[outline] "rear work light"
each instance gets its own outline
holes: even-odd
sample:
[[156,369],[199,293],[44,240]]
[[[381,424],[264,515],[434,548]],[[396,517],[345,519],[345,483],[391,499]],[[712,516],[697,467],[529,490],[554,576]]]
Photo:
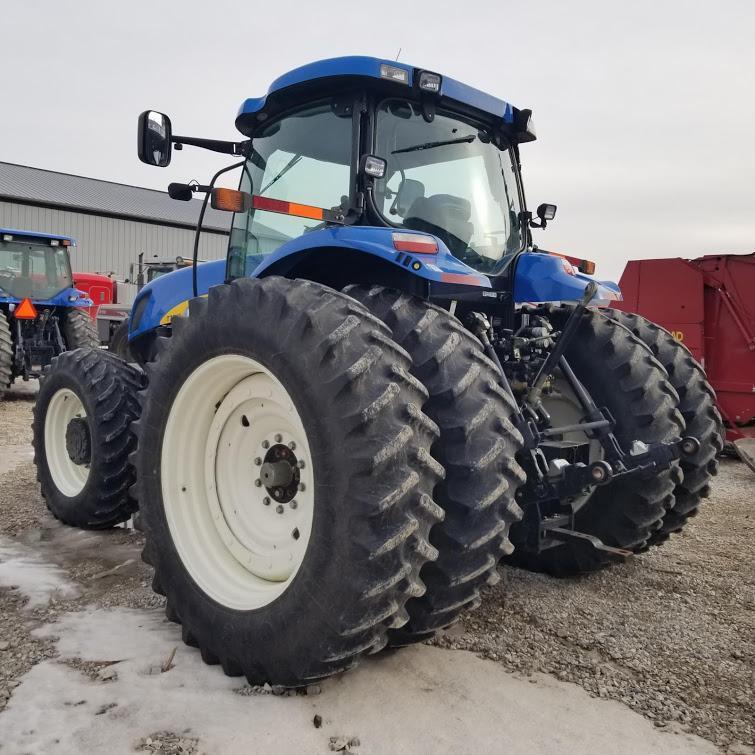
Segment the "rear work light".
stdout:
[[409,74],[407,70],[403,68],[383,63],[380,67],[380,77],[405,84],[409,85]]
[[437,242],[432,237],[422,234],[394,232],[392,235],[394,248],[399,251],[410,252],[418,254],[437,254],[438,250]]
[[424,91],[435,93],[439,93],[441,86],[441,75],[430,72],[424,71],[420,73],[419,82],[419,88]]

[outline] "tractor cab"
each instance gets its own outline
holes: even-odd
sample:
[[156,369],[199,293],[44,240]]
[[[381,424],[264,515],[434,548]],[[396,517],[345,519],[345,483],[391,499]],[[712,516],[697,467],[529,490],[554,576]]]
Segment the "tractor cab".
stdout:
[[[308,64],[273,81],[266,96],[244,100],[235,124],[248,141],[228,142],[175,135],[168,116],[151,110],[140,115],[138,156],[146,163],[163,167],[170,162],[172,146],[193,145],[241,157],[233,167],[241,169],[240,196],[220,188],[212,193],[212,207],[234,211],[225,279],[292,272],[333,285],[362,280],[366,275],[363,252],[370,246],[381,283],[395,285],[401,274],[393,266],[404,266],[404,283],[414,290],[416,277],[429,281],[431,298],[456,298],[447,283],[504,290],[512,288],[510,265],[522,251],[532,250],[531,227],[543,228],[555,214],[555,205],[540,205],[535,217],[527,210],[520,172],[519,144],[536,139],[530,112],[437,73],[400,63],[364,57],[346,57]],[[312,262],[311,247],[340,250],[339,262],[324,275],[320,261]],[[212,185],[172,184],[169,191],[175,199],[191,199],[192,193],[212,190]],[[399,251],[436,255],[436,259],[397,255]],[[563,278],[563,263],[553,260],[551,267]],[[373,266],[368,273],[373,282],[376,274]]]
[[51,300],[61,293],[73,288],[73,278],[70,265],[69,248],[72,244],[72,239],[56,236],[46,236],[24,232],[0,229],[0,301],[20,301],[28,298],[34,301],[44,301]]

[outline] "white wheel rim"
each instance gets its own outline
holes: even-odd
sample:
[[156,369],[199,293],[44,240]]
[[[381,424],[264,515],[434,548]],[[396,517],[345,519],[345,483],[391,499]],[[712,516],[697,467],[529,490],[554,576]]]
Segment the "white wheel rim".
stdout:
[[[170,409],[161,451],[161,486],[165,513],[173,541],[186,570],[206,594],[223,605],[238,610],[251,610],[271,603],[289,587],[303,561],[311,533],[314,508],[312,457],[302,421],[287,390],[267,368],[247,356],[221,355],[202,364],[184,382]],[[284,471],[293,477],[285,486],[259,484],[264,463],[283,457]]]
[[[584,410],[572,388],[561,374],[557,373],[554,382],[553,391],[543,395],[543,404],[551,419],[551,425],[555,428],[576,424],[586,420]],[[563,440],[578,443],[589,443],[588,459],[590,464],[603,459],[604,451],[598,439],[589,439],[585,431],[578,430],[563,434]],[[575,497],[572,504],[576,510],[584,505],[595,490],[593,489],[586,493]]]
[[68,497],[74,497],[82,491],[88,479],[90,470],[89,464],[77,464],[70,457],[67,449],[66,435],[69,424],[73,418],[86,418],[86,411],[80,398],[70,389],[64,388],[54,393],[48,405],[44,421],[44,442],[48,468],[54,484],[62,494]]

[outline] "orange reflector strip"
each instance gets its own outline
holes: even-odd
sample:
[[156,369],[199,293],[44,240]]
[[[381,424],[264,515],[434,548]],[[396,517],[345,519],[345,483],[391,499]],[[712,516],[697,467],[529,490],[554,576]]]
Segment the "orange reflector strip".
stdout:
[[263,210],[277,213],[309,218],[319,220],[324,220],[324,212],[322,208],[259,196],[255,195],[253,198],[253,205],[254,209]]
[[38,315],[37,311],[32,302],[29,298],[25,298],[14,311],[14,317],[17,319],[36,319]]

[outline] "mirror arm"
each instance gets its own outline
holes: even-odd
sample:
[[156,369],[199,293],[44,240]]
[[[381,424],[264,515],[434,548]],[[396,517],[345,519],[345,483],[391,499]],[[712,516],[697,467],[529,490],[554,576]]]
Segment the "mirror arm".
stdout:
[[247,147],[250,143],[249,141],[237,142],[173,135],[171,138],[172,143],[179,149],[184,145],[194,146],[216,152],[232,155],[246,155]]

